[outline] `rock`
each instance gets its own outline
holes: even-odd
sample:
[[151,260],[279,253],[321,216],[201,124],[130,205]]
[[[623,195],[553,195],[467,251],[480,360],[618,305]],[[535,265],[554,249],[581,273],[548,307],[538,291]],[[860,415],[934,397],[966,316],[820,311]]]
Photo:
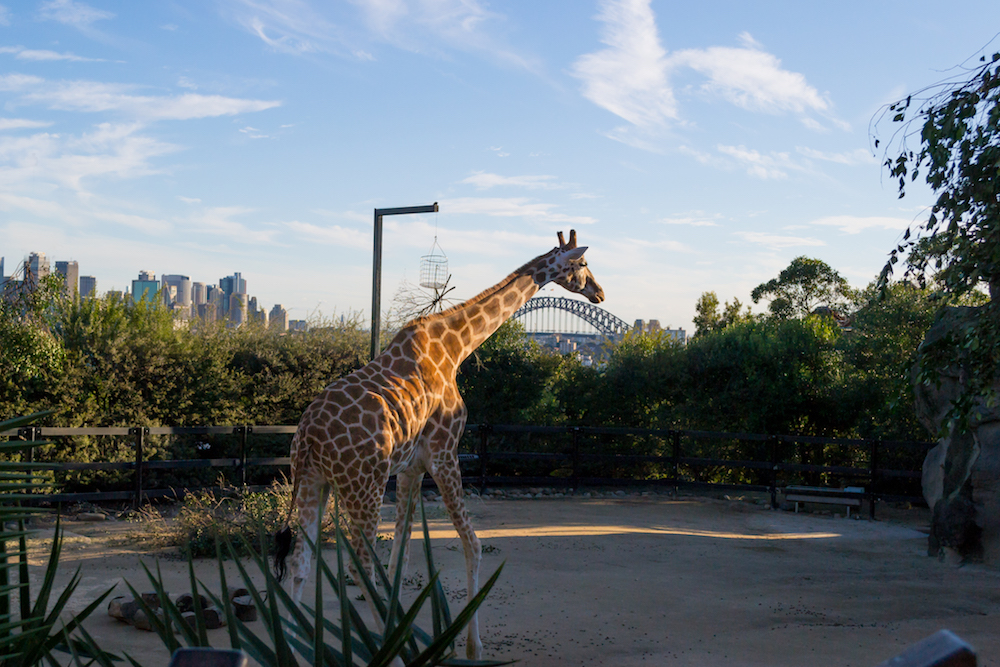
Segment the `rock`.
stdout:
[[191,629],[196,630],[197,628],[197,622],[196,615],[194,611],[186,611],[181,614],[182,619]]
[[79,521],[92,522],[99,522],[107,520],[107,515],[101,512],[81,512],[76,515],[76,519]]
[[246,622],[257,621],[257,610],[254,604],[251,595],[245,595],[232,597],[232,603],[235,616],[240,620]]
[[[966,432],[951,426],[924,459],[921,482],[925,499],[932,510],[931,530],[928,540],[928,554],[949,560],[982,561],[1000,565],[1000,406],[989,407],[981,401],[975,409]],[[963,373],[960,359],[939,371],[938,383],[914,384],[917,418],[937,438],[953,402],[962,393]],[[948,308],[927,333],[918,354],[956,329],[965,326],[978,316],[978,308]],[[1000,390],[1000,381],[993,388]]]
[[145,612],[141,609],[137,609],[131,619],[130,623],[138,629],[146,631],[152,631],[153,629],[152,624]]
[[216,606],[209,606],[201,610],[204,619],[206,628],[210,630],[223,627],[226,623],[224,614]]
[[153,609],[160,609],[160,602],[159,595],[155,592],[145,592],[141,594],[142,600],[150,607]]
[[[181,613],[194,610],[194,597],[189,593],[185,593],[178,596],[175,601],[175,605]],[[203,596],[199,594],[200,607],[203,609],[209,605],[209,601]]]
[[123,621],[127,621],[122,611],[122,603],[132,599],[125,596],[118,596],[111,599],[108,605],[108,613],[110,617]]
[[133,619],[137,612],[141,611],[141,605],[133,598],[126,598],[121,603],[119,609],[121,615],[120,619],[130,623],[132,623]]

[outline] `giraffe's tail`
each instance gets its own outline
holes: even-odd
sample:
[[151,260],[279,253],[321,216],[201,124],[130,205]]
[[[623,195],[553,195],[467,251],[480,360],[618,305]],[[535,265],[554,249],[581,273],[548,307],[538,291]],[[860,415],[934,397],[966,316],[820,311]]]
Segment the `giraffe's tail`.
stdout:
[[275,534],[274,574],[278,582],[283,581],[287,573],[286,560],[291,550],[292,544],[292,534],[291,525],[287,524]]
[[[291,520],[299,488],[299,482],[303,469],[304,457],[300,452],[301,447],[297,447],[298,433],[293,436],[292,449],[292,467],[293,483],[288,512],[284,526],[275,533],[274,573],[278,582],[282,581],[287,573],[286,560],[292,549],[292,534]],[[293,460],[298,458],[303,459],[299,461]]]

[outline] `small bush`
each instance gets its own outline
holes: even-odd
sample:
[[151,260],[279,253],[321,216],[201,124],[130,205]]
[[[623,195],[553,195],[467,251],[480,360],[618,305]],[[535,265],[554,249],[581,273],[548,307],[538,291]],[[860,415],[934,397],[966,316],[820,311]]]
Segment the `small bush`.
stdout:
[[[262,532],[266,539],[283,526],[290,506],[291,484],[283,479],[274,482],[269,488],[256,492],[246,487],[223,487],[222,491],[204,490],[188,493],[184,498],[175,516],[167,517],[164,512],[152,507],[142,508],[136,518],[141,527],[131,536],[133,540],[158,548],[179,547],[183,553],[195,558],[216,556],[216,535],[235,545],[247,545],[256,553],[262,553],[260,539]],[[331,513],[324,518],[322,541],[332,541],[336,528]]]

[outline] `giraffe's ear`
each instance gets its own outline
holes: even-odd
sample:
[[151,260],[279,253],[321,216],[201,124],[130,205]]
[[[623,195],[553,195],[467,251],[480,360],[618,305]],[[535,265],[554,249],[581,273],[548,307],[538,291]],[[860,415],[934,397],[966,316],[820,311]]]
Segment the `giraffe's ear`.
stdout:
[[567,259],[570,261],[575,261],[581,259],[588,248],[586,246],[572,249],[567,254]]

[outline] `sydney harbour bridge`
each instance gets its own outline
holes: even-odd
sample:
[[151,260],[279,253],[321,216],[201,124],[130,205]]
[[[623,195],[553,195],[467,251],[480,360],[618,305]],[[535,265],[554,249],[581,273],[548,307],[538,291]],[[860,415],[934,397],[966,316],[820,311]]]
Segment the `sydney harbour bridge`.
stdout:
[[562,297],[543,296],[532,298],[513,315],[524,326],[526,331],[532,334],[565,334],[575,336],[601,337],[614,340],[620,338],[632,328],[628,323],[611,313],[586,301]]

